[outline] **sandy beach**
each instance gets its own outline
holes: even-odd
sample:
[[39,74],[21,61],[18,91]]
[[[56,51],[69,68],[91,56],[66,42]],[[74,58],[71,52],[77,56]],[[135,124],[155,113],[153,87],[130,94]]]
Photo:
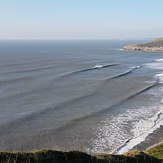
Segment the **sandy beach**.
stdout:
[[163,128],[161,125],[161,127],[149,135],[145,140],[146,141],[144,141],[133,148],[135,150],[136,149],[140,150],[144,150],[152,146],[155,146],[157,144],[163,143]]

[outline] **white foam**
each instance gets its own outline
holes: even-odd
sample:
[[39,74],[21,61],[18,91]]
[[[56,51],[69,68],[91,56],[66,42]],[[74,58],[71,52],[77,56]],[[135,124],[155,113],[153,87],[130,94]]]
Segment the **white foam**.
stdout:
[[155,79],[158,81],[156,82],[163,83],[163,58],[159,59],[156,59],[156,61],[151,63],[146,64],[146,67],[151,68],[149,69],[160,70],[160,72],[159,73],[155,75]]
[[141,66],[135,66],[130,68],[134,69],[137,69],[143,67]]
[[145,64],[145,66],[146,66],[151,69],[162,70],[163,70],[163,58],[159,59],[156,59],[155,62]]
[[125,50],[122,48],[116,50],[123,51]]
[[[130,150],[137,145],[144,141],[145,141],[146,137],[150,134],[152,133],[162,125],[163,125],[163,109],[161,109],[155,116],[147,120],[143,120],[143,119],[138,122],[138,124],[135,124],[134,129],[132,130],[134,137],[127,142],[124,147],[123,147],[116,153],[118,154],[122,154]],[[160,117],[157,116],[160,115]]]
[[103,65],[97,64],[92,68],[103,68],[105,66]]
[[159,58],[161,59],[157,59],[154,61],[159,62],[163,61],[163,58]]
[[158,104],[156,108],[155,104],[153,102],[153,106],[146,106],[138,108],[137,105],[132,104],[132,106],[128,106],[128,109],[124,111],[121,113],[117,113],[117,115],[115,116],[110,117],[110,116],[101,122],[101,123],[97,128],[96,133],[95,131],[96,138],[92,138],[93,146],[89,151],[91,151],[97,153],[114,153],[121,154],[130,150],[135,146],[139,144],[144,141],[147,136],[158,128],[162,125],[163,125],[163,109],[161,108],[162,104]]
[[158,73],[160,74],[156,74],[155,76],[156,80],[160,83],[163,83],[163,73]]

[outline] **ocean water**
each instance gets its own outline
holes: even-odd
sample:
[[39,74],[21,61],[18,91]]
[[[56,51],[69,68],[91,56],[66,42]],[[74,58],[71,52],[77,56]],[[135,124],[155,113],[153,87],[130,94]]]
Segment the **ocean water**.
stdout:
[[122,153],[128,151],[138,144],[144,141],[148,135],[163,125],[163,84],[163,53],[145,52],[134,52],[120,50],[125,45],[140,41],[123,41],[104,41],[0,41],[0,150],[32,150],[45,148],[70,150],[75,149],[88,152],[103,153]]

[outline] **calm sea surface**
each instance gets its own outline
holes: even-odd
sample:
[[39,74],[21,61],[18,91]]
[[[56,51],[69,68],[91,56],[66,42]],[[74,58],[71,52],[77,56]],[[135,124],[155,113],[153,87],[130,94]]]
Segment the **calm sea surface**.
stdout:
[[139,41],[0,41],[0,150],[30,150],[46,148],[51,149],[77,149],[85,151],[98,153],[105,152],[122,153],[132,148],[136,145],[145,140],[147,136],[163,124],[163,109],[162,105],[163,87],[163,53],[139,52],[122,51],[120,48],[128,44],[134,43]]

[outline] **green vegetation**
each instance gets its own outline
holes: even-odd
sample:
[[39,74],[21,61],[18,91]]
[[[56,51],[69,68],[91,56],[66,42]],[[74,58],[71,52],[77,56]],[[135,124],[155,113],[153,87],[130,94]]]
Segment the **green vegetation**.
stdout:
[[0,152],[0,163],[159,163],[163,162],[163,144],[156,146],[147,150],[143,152],[139,151],[132,151],[127,153],[123,155],[119,155],[101,154],[91,155],[81,152],[76,151],[66,152],[57,151],[49,150],[45,150],[33,152],[21,153]]
[[157,145],[153,147],[146,150],[146,153],[152,156],[163,160],[163,144],[159,144],[161,145]]

